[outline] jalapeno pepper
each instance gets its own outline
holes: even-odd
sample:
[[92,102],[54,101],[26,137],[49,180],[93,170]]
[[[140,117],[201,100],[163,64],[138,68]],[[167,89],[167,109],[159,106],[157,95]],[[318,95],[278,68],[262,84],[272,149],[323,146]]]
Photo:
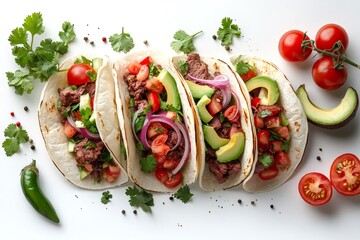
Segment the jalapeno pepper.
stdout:
[[24,167],[21,172],[21,184],[22,190],[25,196],[28,201],[34,208],[36,210],[41,214],[47,218],[59,224],[59,219],[54,208],[48,199],[43,193],[41,189],[38,184],[38,180],[39,172],[38,168],[36,166],[36,161],[33,159],[32,163]]

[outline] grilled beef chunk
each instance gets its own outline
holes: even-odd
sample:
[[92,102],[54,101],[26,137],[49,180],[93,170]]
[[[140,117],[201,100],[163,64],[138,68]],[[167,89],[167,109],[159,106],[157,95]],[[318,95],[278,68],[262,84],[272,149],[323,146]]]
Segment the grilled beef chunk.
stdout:
[[85,138],[83,140],[76,144],[74,150],[76,155],[75,160],[76,158],[77,163],[81,164],[86,163],[90,163],[96,160],[101,154],[104,147],[104,143],[101,141],[94,141],[95,147],[93,147],[90,143],[88,146],[84,146],[88,143],[89,139]]

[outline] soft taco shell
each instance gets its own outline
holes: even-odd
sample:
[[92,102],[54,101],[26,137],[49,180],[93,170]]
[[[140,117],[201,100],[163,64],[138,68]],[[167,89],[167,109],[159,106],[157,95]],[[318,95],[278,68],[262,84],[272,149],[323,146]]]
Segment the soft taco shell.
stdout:
[[[257,174],[254,174],[254,168],[251,177],[245,180],[243,186],[246,191],[253,192],[261,192],[273,190],[286,182],[291,176],[301,161],[306,147],[308,134],[308,124],[307,119],[300,102],[295,93],[289,81],[279,68],[272,63],[256,57],[242,55],[241,59],[247,62],[253,63],[258,75],[266,76],[276,80],[279,87],[280,95],[280,104],[283,106],[285,115],[289,122],[290,126],[290,131],[291,141],[289,150],[289,154],[291,161],[290,167],[286,170],[279,171],[279,174],[274,179],[266,180],[261,180]],[[232,62],[238,57],[236,55],[229,60]],[[237,75],[240,83],[243,82],[239,75]],[[257,159],[257,150],[256,152],[256,161]]]
[[241,171],[233,175],[223,183],[219,183],[209,169],[205,159],[205,154],[206,148],[202,126],[202,123],[196,107],[196,104],[187,85],[178,68],[178,63],[181,61],[186,61],[187,55],[173,57],[172,62],[174,67],[176,68],[189,97],[188,98],[192,107],[196,112],[196,118],[195,122],[196,126],[196,139],[198,150],[199,174],[199,184],[202,189],[209,191],[227,189],[239,185],[248,177],[254,164],[254,153],[256,141],[254,139],[254,131],[250,113],[251,111],[250,98],[244,83],[238,83],[236,76],[230,66],[221,60],[210,57],[200,57],[200,59],[208,65],[209,72],[213,77],[215,72],[219,72],[229,78],[231,89],[239,96],[241,107],[240,117],[241,115],[241,126],[246,138],[244,151],[239,160],[241,164]]
[[181,171],[183,174],[183,185],[189,185],[195,182],[197,178],[198,168],[196,160],[196,150],[195,135],[194,115],[189,103],[184,89],[174,70],[171,66],[169,58],[164,54],[162,52],[149,50],[150,51],[140,51],[130,53],[119,59],[114,63],[113,72],[114,79],[116,83],[116,88],[118,96],[118,107],[120,127],[125,140],[124,144],[126,150],[128,162],[127,168],[130,179],[137,185],[146,190],[157,192],[174,192],[179,188],[171,189],[167,188],[155,177],[154,173],[145,173],[141,171],[140,160],[140,156],[136,148],[136,140],[132,133],[131,118],[130,98],[127,85],[123,78],[129,64],[135,61],[139,62],[148,56],[150,56],[156,64],[160,64],[163,68],[167,69],[176,81],[178,90],[181,100],[184,122],[189,134],[191,151],[188,161]]
[[[120,162],[124,163],[120,151],[121,138],[120,129],[118,122],[115,98],[115,90],[110,68],[107,57],[102,57],[103,61],[103,66],[98,70],[94,102],[94,110],[97,114],[96,123],[100,136],[105,145],[113,157],[115,162],[120,166],[121,170],[120,175],[116,181],[111,183],[104,181],[95,184],[94,179],[90,178],[80,179],[79,171],[74,156],[68,152],[68,140],[64,132],[61,121],[62,117],[57,108],[57,102],[59,98],[59,94],[58,89],[63,89],[68,86],[66,77],[67,71],[59,72],[54,75],[49,79],[42,92],[38,113],[39,125],[49,156],[55,165],[59,170],[70,182],[79,187],[87,189],[98,190],[119,186],[128,181],[126,170],[120,164]],[[82,56],[78,56],[67,59],[61,64],[60,69],[67,69],[73,64],[75,60]],[[90,59],[92,57],[85,56]]]

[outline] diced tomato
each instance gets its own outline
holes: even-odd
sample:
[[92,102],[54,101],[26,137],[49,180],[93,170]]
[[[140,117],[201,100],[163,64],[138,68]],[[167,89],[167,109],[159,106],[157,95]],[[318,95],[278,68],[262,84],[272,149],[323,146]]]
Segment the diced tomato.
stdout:
[[72,138],[76,133],[77,132],[76,128],[75,128],[67,121],[65,121],[64,126],[65,136],[66,134],[67,138]]
[[275,178],[278,174],[279,172],[278,168],[274,165],[270,167],[265,169],[259,173],[259,177],[263,180],[267,180]]
[[154,92],[158,94],[162,93],[164,89],[163,85],[162,84],[159,80],[158,78],[154,77],[148,80],[147,81],[145,87],[147,89],[150,91]]
[[279,114],[281,110],[281,108],[279,106],[275,105],[261,105],[258,107],[258,111],[260,115],[260,116],[265,117],[271,116],[275,116]]
[[149,125],[147,132],[147,136],[148,138],[152,138],[160,134],[166,133],[169,131],[164,127],[163,127],[161,123],[157,122],[151,122]]
[[147,79],[149,75],[149,67],[145,65],[141,65],[140,69],[136,76],[136,79],[139,81],[143,81]]
[[166,117],[175,121],[177,116],[177,113],[173,111],[167,111]]
[[93,171],[93,167],[92,164],[88,163],[89,164],[84,164],[83,166],[87,172],[91,173]]
[[288,140],[289,140],[290,136],[289,134],[289,130],[287,126],[284,126],[280,127],[277,131],[277,132],[283,139]]
[[237,112],[237,106],[235,105],[233,105],[229,107],[224,111],[224,116],[231,122],[229,123],[233,123],[238,121],[240,117],[240,114],[238,110]]
[[279,140],[275,140],[271,142],[272,146],[272,148],[273,152],[277,152],[281,151],[282,143],[283,142]]
[[110,165],[105,169],[106,175],[106,179],[108,182],[112,182],[116,180],[120,174],[121,172],[121,170],[119,166],[111,165]]
[[173,175],[167,179],[164,183],[164,185],[168,188],[174,188],[181,184],[183,177],[182,173],[180,172],[179,172],[174,175]]
[[154,92],[150,92],[147,97],[149,104],[151,104],[151,107],[153,112],[158,112],[156,111],[160,110],[160,104],[161,106],[160,98],[158,94]]
[[153,58],[152,60],[151,56],[148,56],[144,58],[140,63],[142,65],[144,65],[149,66],[152,61],[153,63]]
[[166,159],[163,164],[163,168],[170,170],[174,170],[176,168],[180,161],[175,159]]
[[222,104],[218,98],[214,97],[213,98],[212,96],[211,101],[207,106],[207,109],[212,116],[213,116],[219,112],[220,112],[222,108]]
[[260,98],[256,97],[254,98],[252,98],[251,101],[251,106],[257,109],[259,107],[261,100]]
[[90,100],[90,104],[92,111],[94,108],[94,97],[91,97]]
[[139,73],[141,66],[141,64],[135,61],[135,62],[130,63],[127,68],[127,69],[130,73],[135,75]]
[[163,168],[163,164],[166,159],[166,155],[160,154],[153,154],[157,163],[157,168]]
[[262,117],[261,119],[257,113],[254,117],[254,123],[256,128],[261,129],[265,127],[264,121]]
[[169,179],[168,172],[166,170],[162,169],[156,169],[155,171],[155,175],[158,180],[163,183]]
[[79,111],[74,111],[73,114],[75,119],[77,120],[81,120],[81,116]]
[[256,76],[256,74],[254,70],[252,69],[248,69],[248,72],[240,75],[240,76],[244,82],[245,82]]
[[275,158],[275,163],[278,168],[282,169],[286,169],[291,165],[291,161],[289,156],[288,153],[287,153],[283,151],[280,151],[276,153]]
[[257,134],[257,135],[259,146],[262,146],[269,145],[270,141],[270,132],[267,130],[260,130]]
[[166,134],[159,134],[153,141],[151,145],[151,149],[153,154],[164,155],[166,155],[170,149],[170,147],[164,143],[167,141],[168,137],[168,135]]
[[278,116],[272,116],[264,118],[264,123],[267,128],[276,128],[280,127],[280,117]]
[[241,131],[241,129],[236,126],[232,125],[229,132],[229,138],[236,133],[242,132]]

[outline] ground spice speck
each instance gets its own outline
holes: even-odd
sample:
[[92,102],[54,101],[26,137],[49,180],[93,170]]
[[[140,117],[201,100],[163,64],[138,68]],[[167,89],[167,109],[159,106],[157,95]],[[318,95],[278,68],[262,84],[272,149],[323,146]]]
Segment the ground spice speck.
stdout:
[[274,209],[274,205],[272,203],[270,206],[271,209]]
[[218,36],[214,35],[212,36],[213,40],[216,40],[218,38],[216,37]]
[[87,42],[88,41],[88,37],[85,36],[83,39],[85,39],[83,40]]
[[241,204],[242,204],[242,200],[240,199],[238,199],[238,203]]
[[255,206],[255,201],[251,201],[251,205]]
[[24,109],[26,112],[30,109],[26,106],[25,105]]
[[33,145],[31,145],[31,149],[34,150],[35,150],[35,146]]
[[319,161],[322,159],[320,158],[322,157],[318,156],[315,158]]
[[127,213],[125,212],[127,211],[123,210],[120,212],[124,215]]
[[133,212],[136,216],[137,214],[137,210],[134,210]]

